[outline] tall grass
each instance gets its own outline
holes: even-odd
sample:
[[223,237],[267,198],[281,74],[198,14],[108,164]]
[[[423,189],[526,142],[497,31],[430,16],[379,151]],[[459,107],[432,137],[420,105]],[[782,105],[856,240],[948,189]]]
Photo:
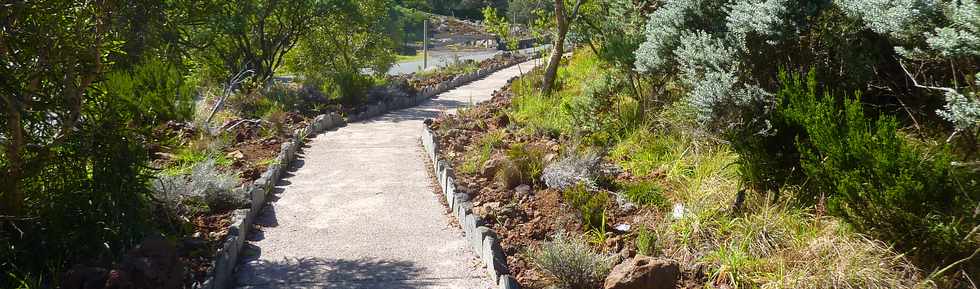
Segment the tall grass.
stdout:
[[[658,108],[658,114],[649,116],[636,100],[621,92],[603,95],[612,96],[597,106],[586,91],[596,91],[592,76],[605,71],[595,57],[586,52],[575,54],[559,72],[559,88],[550,95],[540,95],[530,81],[540,76],[533,74],[512,85],[515,96],[509,113],[519,126],[534,132],[578,137],[590,120],[584,113],[603,114],[605,118],[588,133],[593,143],[610,147],[608,160],[615,162],[639,180],[617,182],[617,191],[632,201],[654,211],[654,221],[641,225],[634,243],[641,254],[654,254],[678,260],[688,270],[704,269],[713,285],[726,284],[733,288],[918,288],[932,286],[922,281],[922,273],[902,255],[884,243],[869,239],[842,224],[836,218],[822,215],[822,209],[804,206],[794,199],[800,188],[787,186],[776,195],[740,191],[745,187],[738,155],[728,144],[701,130],[691,115],[692,109],[682,102]],[[579,187],[564,191],[564,196],[585,218],[587,223],[598,223],[605,218],[601,205],[608,201]]]

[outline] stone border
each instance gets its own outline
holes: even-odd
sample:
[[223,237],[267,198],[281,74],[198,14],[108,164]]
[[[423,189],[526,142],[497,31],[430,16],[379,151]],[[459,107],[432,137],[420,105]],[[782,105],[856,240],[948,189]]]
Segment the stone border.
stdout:
[[[194,287],[200,289],[228,289],[234,285],[233,275],[248,232],[253,226],[255,219],[264,207],[276,184],[288,169],[297,152],[308,138],[333,128],[381,115],[389,111],[415,106],[432,97],[500,70],[530,60],[526,57],[520,56],[504,64],[478,70],[422,89],[415,97],[392,99],[369,105],[363,112],[348,116],[346,120],[335,112],[317,116],[307,127],[296,130],[293,138],[283,143],[275,162],[252,184],[246,188],[251,203],[250,208],[235,210],[232,214],[231,225],[225,238],[221,243],[209,269],[208,276],[204,282]],[[492,236],[486,235],[487,243],[482,239],[485,235],[481,235],[481,239],[470,242],[480,254],[497,256],[496,252],[500,253],[500,247]],[[498,272],[506,272],[506,260],[502,257],[498,259],[488,259],[498,271],[491,271],[491,275],[497,282]],[[516,288],[516,282],[508,276],[501,279],[500,284],[514,284],[514,286],[500,288]],[[492,254],[483,254],[483,243],[496,244],[487,248]],[[483,227],[485,232],[490,233],[488,228]],[[468,237],[473,234],[467,231]],[[465,211],[469,213],[469,206]]]
[[471,196],[465,192],[457,192],[452,169],[447,161],[439,157],[439,144],[434,133],[426,126],[421,137],[421,142],[427,155],[433,163],[433,170],[440,186],[445,195],[447,204],[463,229],[468,244],[481,258],[487,269],[488,274],[499,289],[519,289],[520,285],[510,274],[506,261],[506,256],[503,252],[496,235],[489,227],[483,226],[485,224],[479,215],[472,213]]

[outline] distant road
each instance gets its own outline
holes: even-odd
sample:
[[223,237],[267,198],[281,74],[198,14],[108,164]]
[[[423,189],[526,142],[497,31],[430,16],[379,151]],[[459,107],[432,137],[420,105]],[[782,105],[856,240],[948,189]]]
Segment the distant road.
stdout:
[[[457,52],[449,51],[429,51],[428,69],[432,69],[438,67],[443,67],[452,63],[457,56],[461,61],[466,60],[473,60],[479,62],[491,58],[503,51],[498,50],[485,50],[481,51],[461,51]],[[414,60],[394,64],[388,72],[389,75],[397,75],[418,72],[422,70],[423,60]],[[545,49],[548,45],[520,50],[521,54],[537,50]]]
[[[473,60],[479,62],[491,58],[496,55],[503,52],[499,50],[484,50],[480,51],[460,51],[456,52],[450,51],[429,51],[429,61],[427,70],[445,66],[452,63],[457,55],[461,61],[466,60]],[[418,72],[422,70],[423,60],[414,60],[405,62],[395,63],[388,72],[388,75],[398,75]],[[296,77],[295,75],[277,75],[272,80],[281,83],[286,83],[294,81]],[[551,45],[543,45],[541,46],[518,50],[519,53],[528,53],[548,49]],[[361,73],[370,74],[371,69],[364,69]]]

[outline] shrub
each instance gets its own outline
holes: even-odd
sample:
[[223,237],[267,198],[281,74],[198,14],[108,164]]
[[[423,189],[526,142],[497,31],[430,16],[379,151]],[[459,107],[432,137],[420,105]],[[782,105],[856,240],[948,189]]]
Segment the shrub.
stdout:
[[277,106],[266,112],[262,118],[264,121],[263,131],[264,135],[276,137],[284,136],[288,134],[287,128],[287,120],[288,114]]
[[518,143],[511,146],[506,153],[507,159],[502,166],[497,172],[495,178],[503,185],[510,188],[520,184],[527,184],[531,185],[536,184],[542,173],[544,166],[544,157],[547,153],[544,147],[522,143]]
[[329,102],[323,94],[313,86],[303,85],[292,83],[285,83],[273,82],[263,91],[263,95],[274,103],[278,107],[282,110],[296,112],[308,116],[316,115],[326,109]]
[[192,117],[194,105],[194,91],[181,75],[181,71],[174,66],[155,59],[150,59],[128,70],[115,71],[107,74],[104,82],[100,85],[111,97],[116,98],[125,105],[124,113],[132,113],[128,117],[139,126],[149,126],[173,120],[182,121]]
[[596,252],[587,246],[581,237],[571,236],[559,231],[551,242],[545,243],[542,247],[531,254],[531,258],[537,267],[551,277],[556,287],[562,289],[588,289],[597,288],[610,270],[611,259]]
[[596,189],[596,182],[595,178],[598,176],[599,164],[602,159],[601,155],[594,153],[589,153],[582,155],[573,154],[561,160],[548,165],[544,170],[541,179],[549,188],[553,188],[561,190],[565,190],[580,184],[584,184],[587,188]]
[[784,83],[783,87],[776,95],[776,105],[769,115],[765,127],[756,127],[748,126],[728,132],[726,138],[731,141],[733,149],[738,153],[739,172],[745,184],[757,191],[767,191],[778,192],[780,187],[789,184],[797,184],[802,182],[803,174],[799,166],[799,153],[795,144],[798,136],[805,135],[803,127],[787,115],[789,105],[797,98],[807,95],[814,95],[818,93],[816,82],[816,75],[812,73],[808,74],[805,85],[799,77],[791,78],[784,72],[780,77]]
[[844,99],[843,111],[839,110],[829,95],[819,102],[811,97],[792,113],[806,128],[808,140],[798,144],[801,155],[801,165],[815,191],[832,193],[828,203],[831,212],[842,217],[859,230],[880,238],[896,242],[903,249],[920,248],[926,254],[955,255],[969,249],[973,243],[962,238],[977,222],[962,219],[972,214],[972,206],[980,197],[975,189],[964,191],[960,188],[963,175],[951,166],[952,158],[946,149],[928,150],[913,144],[897,134],[897,122],[894,117],[884,116],[873,122],[866,120],[859,97]]
[[235,190],[240,181],[236,175],[222,172],[217,169],[217,163],[214,158],[210,158],[197,163],[190,169],[190,173],[173,175],[162,174],[152,182],[154,195],[164,206],[182,216],[194,215],[206,212],[218,212],[242,207],[246,202],[244,193]]
[[608,193],[601,191],[594,191],[587,188],[584,184],[581,183],[568,189],[563,192],[563,199],[567,202],[581,214],[583,223],[587,229],[596,229],[605,230],[601,227],[604,223],[604,215],[606,206],[610,199]]
[[[782,74],[783,86],[773,120],[778,133],[763,137],[748,146],[739,146],[743,165],[754,160],[764,159],[748,169],[753,171],[750,176],[773,174],[785,181],[797,179],[792,175],[798,172],[806,177],[806,191],[810,193],[802,201],[810,203],[825,198],[831,214],[841,217],[860,231],[881,239],[893,242],[904,250],[916,250],[918,256],[935,256],[939,259],[961,255],[977,242],[963,239],[978,222],[964,217],[972,215],[973,206],[980,198],[975,182],[967,182],[972,176],[952,165],[953,158],[945,147],[932,149],[925,145],[915,143],[899,134],[897,121],[892,116],[879,116],[876,121],[868,119],[860,101],[860,95],[845,98],[840,102],[828,93],[818,97],[812,72],[806,84],[797,76],[790,77]],[[792,147],[778,143],[794,138],[796,145]]]
[[339,101],[344,104],[351,105],[362,104],[366,99],[368,90],[373,84],[373,79],[369,76],[363,75],[358,72],[336,72],[330,76],[330,80],[322,90],[329,93],[330,97]]

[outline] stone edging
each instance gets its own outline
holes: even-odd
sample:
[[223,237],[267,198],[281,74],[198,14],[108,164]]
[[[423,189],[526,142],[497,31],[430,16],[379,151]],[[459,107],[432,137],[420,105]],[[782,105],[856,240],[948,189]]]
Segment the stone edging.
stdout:
[[452,169],[448,162],[438,157],[439,145],[434,133],[427,126],[422,133],[421,141],[427,155],[432,161],[434,171],[440,186],[445,195],[447,204],[463,229],[467,242],[474,251],[478,253],[487,269],[488,274],[499,289],[519,289],[520,287],[516,280],[511,276],[506,261],[506,257],[502,250],[496,235],[490,228],[486,227],[480,217],[472,212],[472,205],[470,195],[465,192],[457,192]]
[[[481,69],[471,73],[460,75],[450,80],[424,88],[414,97],[393,99],[370,105],[362,112],[348,116],[346,120],[335,112],[316,116],[307,127],[296,130],[294,137],[283,143],[275,162],[251,185],[243,191],[248,192],[251,208],[235,210],[232,214],[231,224],[226,237],[219,247],[208,273],[207,280],[194,288],[203,289],[230,289],[234,284],[233,274],[238,262],[239,256],[244,246],[248,231],[253,226],[255,219],[264,207],[276,184],[286,171],[307,138],[328,130],[354,122],[371,118],[393,110],[415,106],[434,96],[486,76],[497,71],[528,60],[521,57],[513,61],[497,66]],[[511,279],[506,283],[514,286],[500,288],[518,288],[511,277],[501,279],[501,284],[505,284],[504,279]],[[506,261],[500,253],[501,258],[497,259],[503,267],[493,267],[506,269]],[[482,244],[485,242],[481,239],[476,241],[480,246],[477,251],[483,252]],[[488,249],[496,248],[496,252],[500,252],[500,245]],[[487,244],[497,244],[489,235],[492,241]],[[497,273],[492,273],[493,278],[497,278]]]

